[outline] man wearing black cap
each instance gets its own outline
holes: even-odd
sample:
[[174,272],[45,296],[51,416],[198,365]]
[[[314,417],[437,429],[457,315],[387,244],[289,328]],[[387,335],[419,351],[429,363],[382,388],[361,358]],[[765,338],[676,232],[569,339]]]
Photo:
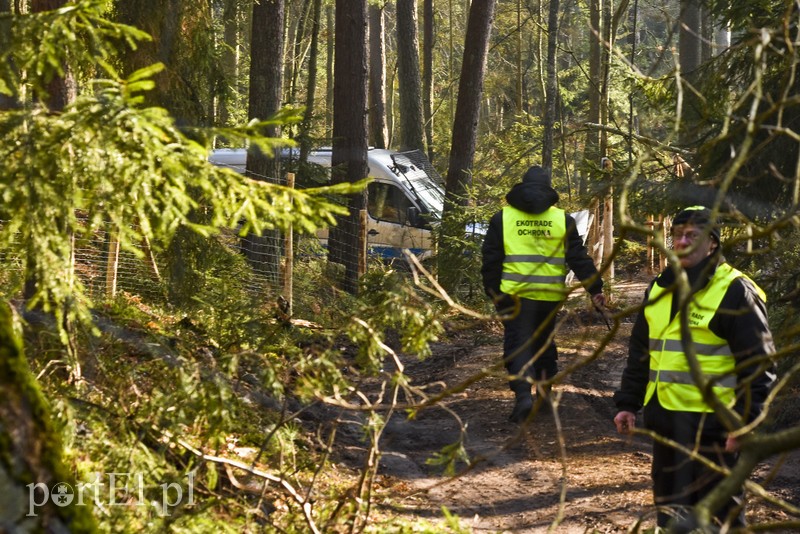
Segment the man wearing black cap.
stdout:
[[[508,205],[491,218],[482,248],[482,275],[485,292],[493,300],[498,311],[504,315],[504,362],[510,378],[510,387],[515,395],[515,404],[510,417],[511,422],[520,423],[528,420],[533,408],[532,383],[553,379],[557,372],[557,351],[553,338],[555,313],[566,297],[565,277],[569,267],[583,283],[597,306],[604,306],[603,283],[592,260],[587,253],[573,218],[555,205],[560,198],[552,186],[549,172],[539,166],[533,166],[525,174],[521,183],[516,184],[506,196]],[[547,386],[538,389],[545,396],[550,392]]]
[[[689,449],[724,467],[731,467],[737,458],[738,441],[733,431],[754,420],[760,414],[775,377],[773,364],[765,357],[775,350],[768,324],[764,293],[751,279],[725,262],[720,250],[720,233],[707,208],[695,205],[680,212],[673,220],[672,243],[680,265],[671,265],[656,277],[646,292],[643,306],[634,325],[629,344],[629,354],[619,390],[614,393],[614,401],[619,411],[614,419],[618,432],[629,435],[635,427],[636,413],[643,407],[644,427]],[[688,457],[673,446],[656,440],[653,445],[652,473],[658,527],[682,527],[690,524],[692,507],[714,488],[724,475]],[[740,419],[724,422],[717,416],[708,395],[704,396],[691,371],[693,358],[717,401],[734,410]],[[744,512],[740,494],[715,511],[715,520],[730,527],[744,526]],[[689,285],[682,292],[676,281],[684,272]]]

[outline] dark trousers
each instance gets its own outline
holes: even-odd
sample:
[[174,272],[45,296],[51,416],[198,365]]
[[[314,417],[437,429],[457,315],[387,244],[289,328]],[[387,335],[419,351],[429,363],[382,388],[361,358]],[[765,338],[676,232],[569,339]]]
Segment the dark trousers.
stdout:
[[[656,441],[653,445],[652,473],[654,500],[657,507],[657,525],[665,528],[672,518],[687,517],[691,512],[691,508],[710,492],[722,479],[722,475],[693,460],[683,453],[670,446]],[[724,452],[727,431],[712,413],[681,412],[664,409],[655,395],[644,409],[644,421],[645,427],[692,450],[696,450],[703,456],[719,465],[733,467],[738,455]],[[732,498],[714,514],[719,523],[729,522],[732,526],[744,526],[743,493]]]
[[520,311],[516,316],[504,321],[504,364],[510,376],[520,375],[519,379],[510,380],[510,388],[517,393],[530,390],[530,383],[521,377],[525,376],[537,380],[552,378],[558,371],[557,362],[557,349],[553,338],[555,314],[561,303],[560,301],[541,301],[522,298],[520,302]]

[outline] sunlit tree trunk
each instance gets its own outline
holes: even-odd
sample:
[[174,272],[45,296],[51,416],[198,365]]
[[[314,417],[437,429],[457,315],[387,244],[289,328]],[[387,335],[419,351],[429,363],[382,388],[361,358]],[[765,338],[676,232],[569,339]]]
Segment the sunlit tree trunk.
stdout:
[[[589,208],[593,216],[587,237],[587,248],[597,264],[601,259],[598,254],[602,241],[600,227],[601,216],[599,198],[590,193],[590,186],[597,178],[601,151],[599,131],[593,128],[587,129],[584,152],[584,167],[581,177],[579,191],[580,196],[589,202]],[[601,117],[601,90],[602,32],[602,0],[589,0],[590,26],[589,49],[589,107],[587,121],[591,124],[599,124]]]
[[[334,183],[356,182],[367,177],[367,127],[366,123],[367,91],[367,26],[368,20],[366,0],[336,0],[335,35],[336,48],[334,70],[334,77],[332,179]],[[338,225],[330,231],[329,248],[330,259],[339,259],[346,269],[342,288],[349,293],[356,294],[358,290],[359,267],[365,251],[360,229],[360,211],[365,208],[365,193],[350,195],[348,200],[349,214],[343,217],[337,217]]]
[[422,88],[420,72],[418,31],[417,26],[417,0],[397,0],[396,4],[397,14],[397,44],[400,129],[399,144],[402,150],[414,149],[425,150],[424,140],[422,100]]
[[546,54],[546,46],[544,43],[544,33],[543,29],[545,25],[543,10],[543,1],[536,2],[536,10],[535,39],[537,55],[536,68],[536,77],[540,98],[538,99],[538,112],[544,115],[544,103],[546,91],[546,75],[545,71],[546,65],[544,58]]
[[[613,163],[608,157],[608,134],[604,128],[600,134],[600,152],[602,156],[600,162],[603,198],[601,246],[598,254],[605,266],[607,277],[614,279],[614,268],[612,260],[613,246],[613,220],[614,216]],[[606,126],[609,122],[609,103],[611,60],[611,50],[614,46],[616,31],[615,24],[613,20],[613,0],[604,0],[603,13],[603,21],[602,74],[600,113],[600,124]]]
[[218,111],[218,122],[222,125],[228,125],[230,120],[231,112],[237,101],[236,90],[238,85],[239,69],[241,58],[241,46],[240,37],[241,31],[240,22],[241,18],[240,13],[239,0],[225,0],[223,15],[223,40],[225,45],[222,54],[222,63],[221,67],[224,74],[224,80],[226,87],[219,100]]
[[522,0],[517,0],[516,11],[516,66],[516,85],[516,95],[515,101],[517,114],[523,112],[523,73],[522,50],[523,46],[522,23]]
[[462,275],[461,266],[464,260],[461,247],[449,243],[459,243],[463,239],[464,229],[459,213],[463,207],[467,205],[467,191],[473,181],[471,173],[476,146],[480,108],[489,42],[496,1],[488,0],[481,2],[473,2],[470,8],[464,47],[464,51],[448,169],[446,177],[446,193],[442,229],[443,234],[439,252],[439,271],[440,281],[447,290],[454,290]]
[[559,0],[550,0],[548,15],[547,33],[548,37],[547,44],[546,87],[545,106],[543,124],[542,167],[553,170],[553,145],[557,95],[556,64],[556,50],[559,30],[558,26],[559,6]]
[[[63,75],[53,77],[47,85],[45,99],[42,103],[52,112],[60,112],[77,97],[77,87],[72,70],[68,65],[63,65]],[[30,246],[26,258],[26,265],[24,295],[25,299],[31,299],[37,291],[37,284],[41,277],[37,275],[37,270],[42,266],[37,264],[35,253]],[[33,13],[56,10],[66,5],[66,0],[31,0],[30,9]],[[54,222],[56,231],[63,231],[63,220]],[[31,202],[38,202],[35,188],[31,188]]]
[[[195,127],[211,125],[213,118],[208,112],[213,108],[212,81],[216,76],[208,59],[214,55],[214,41],[208,37],[212,26],[211,5],[205,2],[190,5],[182,0],[116,0],[115,5],[118,21],[143,29],[153,37],[152,41],[143,42],[120,57],[123,76],[160,62],[166,67],[154,77],[155,88],[144,95],[148,104],[163,107],[172,115],[179,126]],[[175,302],[187,302],[193,297],[208,265],[207,241],[196,233],[181,226],[169,244],[166,269],[170,298]],[[196,209],[189,217],[196,222],[203,222],[205,214]]]
[[[600,123],[601,75],[602,28],[601,21],[602,0],[589,0],[589,65],[588,96],[589,104],[587,120],[591,125]],[[579,195],[586,197],[589,193],[589,185],[592,173],[588,170],[599,164],[600,153],[599,148],[600,138],[598,130],[589,128],[586,135],[584,155],[587,170],[582,173],[579,190]]]
[[682,109],[679,110],[681,123],[679,140],[684,146],[693,143],[702,115],[702,100],[696,92],[696,85],[699,68],[702,62],[703,52],[702,0],[681,0],[679,43],[679,63],[682,81],[681,85],[682,93]]
[[[57,76],[52,79],[48,85],[48,99],[46,103],[48,107],[51,111],[61,111],[70,103],[74,101],[77,96],[77,85],[72,70],[66,65],[63,76]],[[31,12],[51,11],[61,8],[67,3],[66,0],[30,0]]]
[[292,24],[293,43],[291,57],[287,54],[286,67],[289,74],[286,81],[288,86],[287,95],[287,101],[291,104],[295,104],[297,100],[298,81],[304,60],[303,44],[306,39],[308,22],[313,5],[313,0],[303,0],[300,15],[297,20],[296,25]]
[[207,83],[214,76],[208,58],[213,56],[213,40],[208,38],[212,22],[209,3],[202,2],[190,5],[180,0],[116,0],[117,15],[120,21],[138,27],[153,36],[153,41],[140,43],[138,47],[122,56],[125,75],[158,62],[165,64],[165,69],[156,76],[157,87],[146,95],[150,103],[164,107],[172,114],[180,125],[201,126],[211,124],[211,118],[208,114],[211,84]]
[[[10,41],[12,37],[11,30],[11,25],[12,19],[8,15],[14,12],[13,7],[12,0],[0,0],[0,50],[6,50],[10,45]],[[17,108],[19,105],[18,95],[7,95],[0,92],[0,111]],[[9,58],[9,63],[8,67],[12,70],[16,70],[14,65]]]
[[307,90],[306,97],[306,107],[300,134],[300,161],[302,165],[307,161],[307,157],[311,147],[311,134],[312,124],[314,117],[314,110],[316,103],[317,65],[319,53],[319,38],[321,23],[321,6],[322,0],[313,0],[312,18],[311,41],[309,53]]
[[334,32],[334,8],[332,4],[326,3],[326,29],[327,27],[326,51],[327,63],[326,61],[325,119],[326,133],[332,132],[333,114],[334,82],[334,63],[335,57]]
[[[283,40],[285,8],[283,0],[272,0],[256,3],[253,9],[248,114],[250,120],[266,120],[276,113],[281,106]],[[249,235],[242,238],[242,250],[256,271],[265,275],[270,282],[277,283],[279,279],[280,250],[281,242],[279,233],[275,230],[266,230],[261,236]],[[273,183],[280,183],[280,154],[264,154],[256,147],[250,147],[247,158],[247,175],[252,178]],[[269,137],[280,137],[280,131],[278,126],[267,126],[262,133]]]
[[369,132],[370,144],[378,148],[388,148],[388,132],[386,120],[386,68],[384,22],[384,6],[373,4],[369,6],[369,89]]
[[[449,11],[448,48],[448,79],[455,79],[455,53],[454,22],[453,6],[454,0],[449,0]],[[454,121],[455,115],[455,102],[454,93],[451,89],[448,94],[449,96],[449,122],[451,125]]]
[[[68,484],[71,491],[65,491],[63,499],[75,498],[74,488],[77,487],[72,473],[64,465],[62,459],[63,452],[58,429],[53,426],[49,405],[28,365],[19,334],[14,328],[12,309],[4,302],[0,302],[0,410],[0,486],[2,490],[0,510],[0,530],[11,533],[24,532],[67,532],[74,533],[95,532],[95,525],[88,506],[64,505],[55,503],[58,483]],[[31,502],[43,505],[31,507]]]
[[433,162],[435,157],[433,146],[433,79],[435,32],[434,7],[434,0],[423,0],[423,109],[425,126],[425,139],[428,149],[428,156],[430,161]]

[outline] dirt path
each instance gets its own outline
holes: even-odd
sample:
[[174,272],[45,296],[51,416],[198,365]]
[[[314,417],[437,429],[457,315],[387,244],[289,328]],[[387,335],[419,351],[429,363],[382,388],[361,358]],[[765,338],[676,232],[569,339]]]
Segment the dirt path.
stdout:
[[[391,419],[383,436],[380,474],[393,504],[381,512],[434,521],[444,507],[472,526],[473,532],[597,532],[626,532],[640,521],[644,527],[652,527],[654,520],[650,489],[650,445],[644,438],[624,439],[613,428],[614,407],[611,398],[624,366],[631,323],[623,324],[598,357],[586,364],[603,338],[610,334],[605,324],[590,313],[568,313],[557,334],[561,371],[576,366],[556,388],[558,399],[556,416],[539,413],[525,429],[506,421],[514,399],[499,371],[470,384],[441,408],[426,410],[411,422],[399,413]],[[485,330],[464,332],[435,347],[433,356],[422,362],[408,362],[407,373],[419,381],[452,387],[494,366],[501,357],[501,333],[498,325],[485,325]],[[472,466],[459,462],[456,477],[441,477],[441,470],[428,462],[440,449],[460,439],[465,428],[464,446]],[[796,505],[800,502],[800,455],[785,464],[770,485],[777,494]],[[784,514],[757,502],[748,509],[749,521],[786,520]],[[766,476],[770,466],[765,464],[756,476]],[[637,300],[642,292],[635,288]]]

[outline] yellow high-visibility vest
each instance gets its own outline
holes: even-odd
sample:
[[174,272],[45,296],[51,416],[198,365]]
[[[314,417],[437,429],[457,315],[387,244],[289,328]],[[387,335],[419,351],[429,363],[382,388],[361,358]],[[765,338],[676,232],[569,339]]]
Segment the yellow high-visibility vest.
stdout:
[[559,301],[565,297],[565,279],[567,271],[565,258],[566,220],[564,210],[553,206],[541,214],[530,214],[510,206],[503,208],[503,237],[505,256],[500,288],[502,292],[536,300]]
[[[694,412],[712,412],[713,408],[705,402],[701,391],[692,378],[684,344],[681,335],[681,311],[670,322],[670,314],[673,292],[654,284],[650,292],[645,314],[650,334],[649,346],[650,372],[644,403],[648,403],[656,391],[661,405],[667,410]],[[737,379],[735,372],[736,361],[726,340],[719,337],[709,329],[709,325],[730,285],[735,279],[747,276],[725,263],[718,266],[708,285],[695,294],[686,311],[689,316],[690,339],[705,379],[713,383],[712,391],[723,403],[731,407],[735,402]],[[765,293],[753,282],[761,298],[766,301]]]

